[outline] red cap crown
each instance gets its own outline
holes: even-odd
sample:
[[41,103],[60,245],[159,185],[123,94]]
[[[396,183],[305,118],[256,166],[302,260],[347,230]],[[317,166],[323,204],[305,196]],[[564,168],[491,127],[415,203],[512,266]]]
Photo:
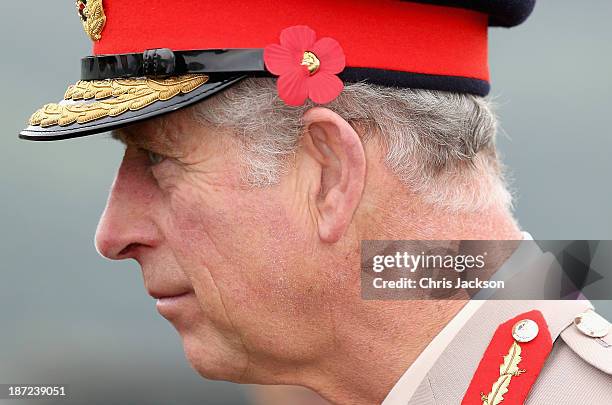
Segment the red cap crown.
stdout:
[[369,1],[339,0],[311,0],[307,2],[281,2],[270,0],[243,1],[233,0],[213,1],[187,0],[172,2],[165,0],[103,0],[106,23],[99,40],[94,43],[94,55],[142,52],[154,48],[169,48],[173,50],[245,48],[263,48],[268,44],[278,42],[279,33],[288,26],[306,25],[314,29],[319,37],[332,37],[340,43],[346,55],[347,67],[471,78],[488,81],[487,44],[488,15],[482,12],[459,8],[392,0]]

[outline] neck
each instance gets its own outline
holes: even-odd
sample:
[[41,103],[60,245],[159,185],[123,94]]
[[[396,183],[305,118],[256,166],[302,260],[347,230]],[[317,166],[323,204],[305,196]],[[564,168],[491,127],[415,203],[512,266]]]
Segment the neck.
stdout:
[[[334,403],[369,404],[381,403],[397,381],[441,330],[448,324],[468,301],[462,300],[402,301],[365,301],[358,294],[354,301],[340,305],[336,314],[334,345],[326,357],[314,367],[306,384]],[[523,238],[512,216],[504,210],[492,209],[488,212],[468,213],[450,213],[423,206],[413,206],[389,209],[382,216],[380,210],[375,216],[365,215],[369,222],[360,228],[367,231],[359,232],[359,240],[375,239],[404,240],[515,240]],[[373,218],[386,218],[382,224],[371,224]],[[377,210],[382,208],[379,204]]]
[[362,301],[362,305],[351,305],[355,312],[349,315],[344,310],[341,317],[345,320],[337,323],[335,346],[322,361],[313,368],[312,376],[307,385],[335,404],[380,404],[401,376],[412,364],[423,350],[466,303],[466,301],[450,301],[399,301],[395,302],[375,301]]
[[523,238],[516,222],[508,209],[501,207],[491,207],[473,212],[455,212],[432,206],[413,196],[410,196],[401,201],[396,197],[385,203],[379,201],[366,204],[362,208],[361,220],[358,224],[361,240],[518,240]]

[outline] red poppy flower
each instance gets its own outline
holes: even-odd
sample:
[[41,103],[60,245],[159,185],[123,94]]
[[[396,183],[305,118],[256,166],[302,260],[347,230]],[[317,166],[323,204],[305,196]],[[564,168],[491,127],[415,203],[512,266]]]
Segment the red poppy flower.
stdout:
[[280,35],[280,44],[272,44],[265,47],[264,52],[264,61],[268,70],[279,77],[277,81],[277,87],[280,98],[287,104],[293,106],[300,106],[309,98],[317,104],[326,104],[335,99],[343,89],[343,84],[337,75],[345,68],[345,55],[339,43],[334,39],[327,37],[316,40],[316,32],[307,26],[293,26],[283,30]]

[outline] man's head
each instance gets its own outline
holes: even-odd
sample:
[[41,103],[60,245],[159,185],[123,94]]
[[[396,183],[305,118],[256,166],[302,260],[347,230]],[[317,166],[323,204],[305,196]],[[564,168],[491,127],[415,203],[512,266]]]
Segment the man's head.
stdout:
[[337,100],[324,107],[287,107],[278,100],[273,80],[251,78],[193,107],[117,131],[114,136],[128,145],[97,231],[96,244],[101,254],[112,259],[134,258],[141,266],[147,291],[159,299],[158,309],[179,330],[190,363],[205,377],[243,382],[294,383],[317,367],[338,348],[343,338],[359,330],[359,323],[372,314],[360,296],[359,241],[366,239],[416,239],[511,238],[518,232],[509,212],[510,198],[505,188],[494,145],[496,122],[487,100],[475,96],[420,90],[398,89],[362,84],[348,85]]

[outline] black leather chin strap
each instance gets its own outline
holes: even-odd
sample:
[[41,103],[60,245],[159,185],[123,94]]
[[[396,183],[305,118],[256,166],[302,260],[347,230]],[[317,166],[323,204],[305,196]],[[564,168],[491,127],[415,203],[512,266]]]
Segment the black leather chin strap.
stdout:
[[204,73],[209,75],[246,74],[261,76],[271,76],[265,68],[263,57],[263,49],[229,49],[207,50],[173,51],[166,48],[150,49],[142,53],[91,56],[81,59],[81,80],[100,80],[117,78],[148,77]]

